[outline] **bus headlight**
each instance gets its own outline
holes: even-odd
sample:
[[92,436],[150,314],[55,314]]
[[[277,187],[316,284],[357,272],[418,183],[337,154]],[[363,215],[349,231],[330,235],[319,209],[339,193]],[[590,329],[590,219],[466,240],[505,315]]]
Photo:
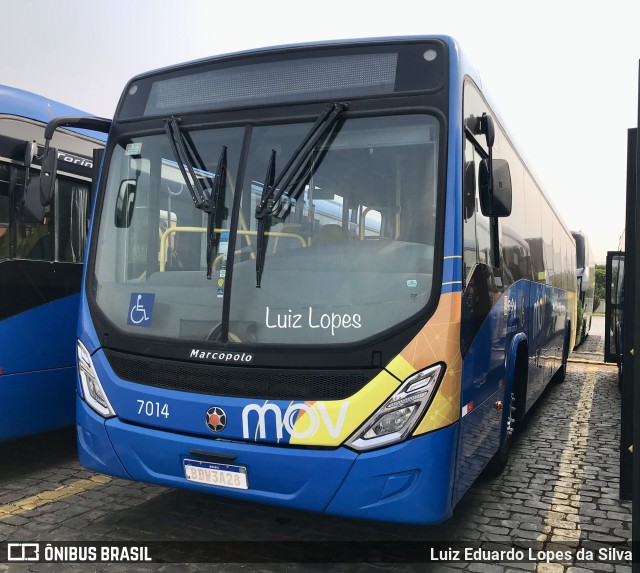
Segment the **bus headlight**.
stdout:
[[94,367],[90,354],[84,345],[79,340],[77,344],[78,364],[78,369],[83,397],[87,404],[96,412],[104,418],[114,417],[116,415],[102,387]]
[[345,444],[351,448],[361,451],[390,445],[403,440],[416,426],[430,402],[444,371],[443,365],[438,364],[416,373],[406,379],[403,383],[392,395],[354,434]]

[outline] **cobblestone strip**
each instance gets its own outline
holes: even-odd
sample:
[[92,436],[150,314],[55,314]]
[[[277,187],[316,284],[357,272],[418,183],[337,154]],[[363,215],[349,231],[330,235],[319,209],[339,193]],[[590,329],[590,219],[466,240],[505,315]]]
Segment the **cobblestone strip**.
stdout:
[[[551,490],[546,492],[548,512],[543,521],[543,532],[537,540],[561,544],[565,547],[578,547],[582,532],[580,523],[577,519],[581,502],[581,485],[585,478],[584,464],[587,451],[587,440],[597,378],[597,368],[590,366],[587,370],[585,379],[582,385],[576,407],[571,414],[568,425],[567,440],[558,462],[557,478],[551,486]],[[541,573],[550,573],[550,564],[538,563],[536,569]],[[566,494],[567,489],[577,491],[571,496]]]

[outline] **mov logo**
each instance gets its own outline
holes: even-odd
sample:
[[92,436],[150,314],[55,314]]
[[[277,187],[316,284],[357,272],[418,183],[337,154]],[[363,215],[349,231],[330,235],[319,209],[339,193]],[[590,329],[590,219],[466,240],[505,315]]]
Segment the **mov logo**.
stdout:
[[[273,403],[266,403],[262,405],[252,404],[245,406],[242,412],[243,438],[250,439],[249,422],[250,416],[256,424],[261,439],[267,439],[267,426],[269,426],[269,433],[274,432],[278,440],[283,438],[283,429],[293,438],[303,439],[314,435],[323,425],[331,437],[337,438],[342,431],[349,403],[343,401],[336,418],[332,419],[323,402],[316,402],[317,411],[306,403],[295,403],[290,405],[284,413],[278,405]],[[296,428],[296,421],[301,411],[307,418],[306,428]]]

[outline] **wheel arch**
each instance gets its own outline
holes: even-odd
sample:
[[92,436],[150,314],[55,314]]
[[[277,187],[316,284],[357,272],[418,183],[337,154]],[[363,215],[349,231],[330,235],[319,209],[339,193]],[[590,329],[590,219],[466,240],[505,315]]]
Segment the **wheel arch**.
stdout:
[[515,401],[518,405],[515,421],[519,422],[523,419],[526,412],[526,401],[528,378],[528,340],[525,334],[521,332],[516,334],[512,340],[509,349],[505,358],[505,387],[504,402],[505,418],[503,421],[503,429],[501,435],[501,443],[504,439],[504,435],[506,426],[506,417],[509,413],[511,405],[511,396],[515,394]]

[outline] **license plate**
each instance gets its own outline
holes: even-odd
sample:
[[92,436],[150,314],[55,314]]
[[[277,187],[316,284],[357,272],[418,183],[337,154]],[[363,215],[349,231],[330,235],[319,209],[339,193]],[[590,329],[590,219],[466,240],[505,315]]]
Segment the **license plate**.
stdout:
[[186,480],[193,482],[229,488],[242,489],[248,489],[247,470],[245,467],[186,459],[183,463]]

